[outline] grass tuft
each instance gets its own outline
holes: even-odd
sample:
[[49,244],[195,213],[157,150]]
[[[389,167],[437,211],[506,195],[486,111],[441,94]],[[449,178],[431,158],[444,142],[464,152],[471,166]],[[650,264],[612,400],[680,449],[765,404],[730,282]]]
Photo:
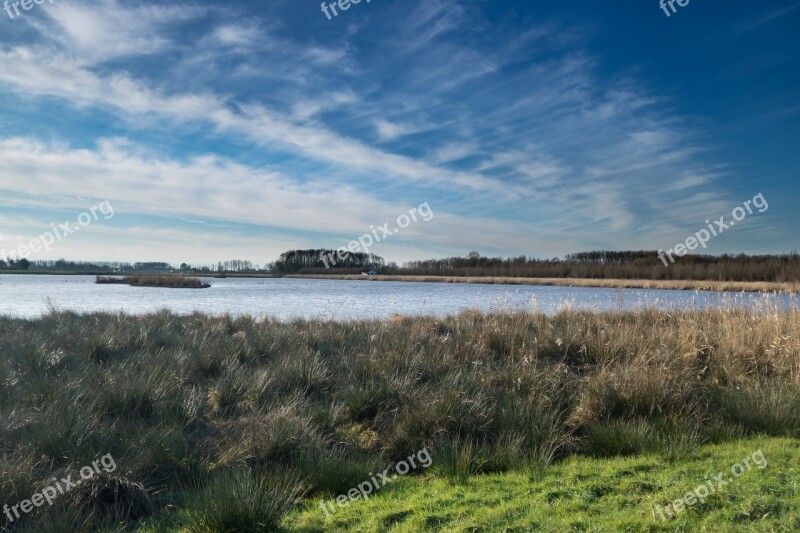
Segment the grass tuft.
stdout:
[[284,516],[302,495],[302,485],[296,476],[289,474],[281,474],[273,472],[258,473],[248,469],[233,469],[218,474],[204,490],[192,508],[196,509],[191,519],[190,530],[197,533],[240,532],[268,532],[276,530]]

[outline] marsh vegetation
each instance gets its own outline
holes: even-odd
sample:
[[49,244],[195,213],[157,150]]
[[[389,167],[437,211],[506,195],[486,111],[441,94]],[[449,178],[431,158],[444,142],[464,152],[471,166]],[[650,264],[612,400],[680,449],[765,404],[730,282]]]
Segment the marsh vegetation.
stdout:
[[108,276],[96,275],[96,284],[125,284],[136,287],[180,288],[210,288],[211,285],[199,278],[179,275],[129,275],[121,277],[117,276]]
[[63,530],[129,526],[150,514],[179,509],[192,531],[267,530],[276,526],[299,499],[343,494],[385,465],[427,447],[434,460],[426,474],[451,483],[465,483],[477,475],[547,469],[575,455],[598,458],[655,454],[669,461],[692,456],[699,446],[759,435],[800,438],[800,313],[762,310],[743,311],[586,313],[567,310],[556,315],[464,313],[447,319],[398,317],[388,321],[276,320],[162,313],[144,316],[55,312],[34,321],[0,317],[0,421],[0,502],[12,504],[27,498],[52,478],[111,453],[119,466],[104,486],[143,487],[133,503],[125,500],[133,491],[119,491],[75,501],[67,494],[50,507],[39,507],[14,527],[33,530],[59,525]]

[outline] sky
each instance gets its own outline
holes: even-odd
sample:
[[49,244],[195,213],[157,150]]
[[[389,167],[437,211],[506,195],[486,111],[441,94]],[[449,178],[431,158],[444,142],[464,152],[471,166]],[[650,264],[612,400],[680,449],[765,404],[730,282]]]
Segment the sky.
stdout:
[[[704,253],[784,253],[799,248],[800,1],[699,1],[662,10],[657,0],[596,1],[504,0],[372,0],[323,10],[319,0],[266,0],[233,3],[46,0],[0,13],[0,248],[10,255],[67,221],[79,229],[26,253],[29,259],[211,263],[236,257],[264,264],[290,249],[340,247],[383,226],[392,232],[367,250],[393,261],[480,254],[548,258],[586,250],[667,250],[761,193],[769,208],[755,211],[709,241]],[[432,215],[398,227],[398,217],[424,204]]]

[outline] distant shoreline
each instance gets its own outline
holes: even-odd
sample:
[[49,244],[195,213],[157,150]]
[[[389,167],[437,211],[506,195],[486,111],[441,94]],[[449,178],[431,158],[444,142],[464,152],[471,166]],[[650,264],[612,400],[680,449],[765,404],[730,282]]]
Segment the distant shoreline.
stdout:
[[155,272],[149,271],[119,272],[97,271],[75,272],[60,272],[56,271],[50,272],[13,270],[15,271],[0,271],[0,275],[36,275],[83,276],[125,276],[136,275],[145,276],[166,275],[173,276],[190,275],[194,277],[207,278],[216,278],[220,279],[229,278],[278,278],[283,277],[274,274],[256,273],[226,273],[222,275],[216,272],[212,273],[182,272]]
[[353,275],[298,275],[286,275],[287,278],[311,279],[326,279],[364,281],[434,282],[443,283],[460,283],[551,286],[609,288],[630,288],[676,290],[696,290],[726,292],[800,293],[800,283],[780,282],[736,282],[705,280],[637,280],[615,279],[559,278],[482,277],[381,275],[375,276]]

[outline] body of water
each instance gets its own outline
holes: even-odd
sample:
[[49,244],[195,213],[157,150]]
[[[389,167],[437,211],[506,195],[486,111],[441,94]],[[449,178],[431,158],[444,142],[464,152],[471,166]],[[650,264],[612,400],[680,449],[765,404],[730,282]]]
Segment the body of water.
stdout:
[[650,308],[667,309],[697,309],[727,307],[797,308],[796,295],[765,295],[758,293],[723,293],[717,292],[472,284],[352,281],[300,279],[208,279],[213,288],[201,290],[132,287],[125,285],[97,285],[93,276],[0,275],[0,314],[21,317],[38,317],[52,308],[80,312],[110,311],[143,314],[165,309],[181,314],[199,313],[268,316],[286,319],[298,317],[332,319],[389,318],[395,314],[447,316],[472,308],[483,311],[514,310],[538,310],[550,314],[567,307],[585,310],[613,310]]

